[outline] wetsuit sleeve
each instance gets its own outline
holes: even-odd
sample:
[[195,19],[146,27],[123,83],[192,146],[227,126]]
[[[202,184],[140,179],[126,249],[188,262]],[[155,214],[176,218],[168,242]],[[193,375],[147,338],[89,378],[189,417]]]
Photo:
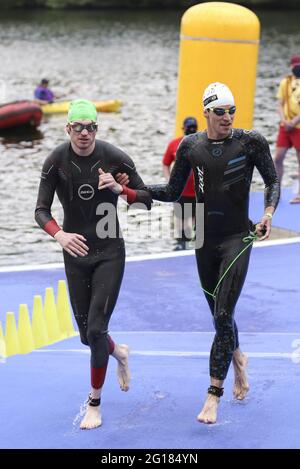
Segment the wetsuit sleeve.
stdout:
[[37,201],[35,212],[35,219],[36,221],[42,229],[52,236],[53,236],[61,229],[55,220],[52,216],[51,212],[51,208],[57,184],[58,179],[57,168],[53,163],[51,157],[48,157],[45,162],[42,169]]
[[189,161],[188,156],[190,149],[190,144],[188,138],[184,138],[180,144],[177,151],[176,156],[174,167],[173,166],[168,184],[147,185],[146,187],[150,192],[153,199],[165,202],[173,202],[179,199],[185,187],[186,183],[191,171],[191,166]]
[[269,206],[276,208],[278,204],[280,196],[280,185],[270,151],[269,145],[267,141],[263,136],[256,132],[254,135],[254,150],[252,154],[253,162],[263,179],[265,184],[264,198],[264,202],[265,208]]
[[125,195],[129,204],[136,203],[140,203],[146,206],[148,210],[151,210],[152,198],[143,181],[139,175],[135,167],[134,163],[130,157],[124,153],[122,159],[121,165],[118,171],[127,173],[129,177],[129,182],[128,186],[123,186],[123,191],[120,195]]

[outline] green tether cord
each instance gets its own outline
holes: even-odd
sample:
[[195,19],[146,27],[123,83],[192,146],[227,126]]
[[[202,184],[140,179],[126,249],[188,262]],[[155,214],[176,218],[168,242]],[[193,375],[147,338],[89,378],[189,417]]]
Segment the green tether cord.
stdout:
[[219,280],[213,292],[213,294],[202,287],[203,291],[214,298],[213,299],[215,300],[217,295],[217,291],[221,283],[231,268],[237,260],[253,243],[255,241],[259,238],[256,232],[254,232],[250,231],[248,236],[244,237],[243,240],[244,243],[248,243],[246,247],[241,250],[240,252],[233,260],[227,268]]

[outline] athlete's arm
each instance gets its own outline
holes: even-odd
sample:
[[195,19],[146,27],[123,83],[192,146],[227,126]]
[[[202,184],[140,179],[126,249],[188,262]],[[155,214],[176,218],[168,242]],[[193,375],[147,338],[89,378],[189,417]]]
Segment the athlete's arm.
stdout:
[[190,149],[190,138],[184,138],[180,144],[177,151],[175,163],[173,168],[171,172],[170,178],[168,184],[146,185],[147,189],[149,190],[151,194],[153,199],[165,202],[173,202],[178,200],[183,191],[191,171],[191,166],[189,161],[188,156]]
[[83,242],[87,240],[82,235],[75,233],[67,233],[63,231],[51,214],[51,208],[58,180],[57,168],[53,163],[51,157],[48,157],[45,162],[42,169],[41,178],[35,212],[35,219],[41,228],[57,240],[64,250],[74,257],[87,255],[88,250],[88,246]]
[[42,169],[37,201],[35,212],[35,219],[36,221],[42,229],[52,236],[53,236],[61,229],[53,217],[51,213],[51,208],[58,180],[58,176],[57,169],[52,160],[50,155],[45,161]]
[[271,206],[275,210],[278,204],[280,196],[280,184],[277,175],[273,160],[271,155],[269,145],[267,141],[263,136],[256,132],[255,131],[254,138],[254,146],[252,156],[254,164],[258,170],[262,177],[265,184],[264,201],[265,209]]
[[129,178],[128,186],[124,185],[122,187],[122,191],[120,195],[130,204],[135,203],[139,203],[146,206],[148,210],[151,210],[152,198],[143,181],[137,171],[133,161],[127,154],[123,153],[122,160],[118,172],[125,173],[125,171]]
[[264,199],[264,213],[258,228],[265,228],[265,234],[259,240],[263,240],[269,237],[271,230],[271,220],[279,201],[280,195],[280,185],[272,158],[267,140],[257,132],[254,133],[254,150],[252,154],[254,164],[263,178],[265,184]]

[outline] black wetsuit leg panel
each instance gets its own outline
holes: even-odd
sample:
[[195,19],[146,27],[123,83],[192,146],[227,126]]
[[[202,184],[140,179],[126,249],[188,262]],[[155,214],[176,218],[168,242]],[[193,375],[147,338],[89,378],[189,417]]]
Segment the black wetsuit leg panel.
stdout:
[[67,279],[70,299],[75,319],[79,330],[81,342],[86,345],[88,345],[87,332],[88,315],[91,298],[91,281],[93,269],[93,265],[85,259],[72,258],[72,256],[63,251],[66,275]]
[[107,337],[108,327],[109,321],[117,300],[124,272],[125,260],[125,249],[118,249],[114,256],[105,257],[96,261],[85,259],[73,258],[69,255],[64,253],[65,265],[72,306],[74,314],[79,330],[82,343],[90,346],[91,352],[91,365],[95,368],[100,368],[107,365],[109,354],[109,347]]
[[[237,328],[234,318],[234,310],[244,283],[248,269],[251,247],[249,247],[236,261],[226,275],[219,287],[215,301],[208,295],[206,295],[210,308],[213,312],[214,323],[216,332],[210,355],[210,376],[220,380],[225,380],[231,362],[233,353],[239,345]],[[205,243],[202,249],[197,250],[196,254],[199,274],[202,286],[212,293],[219,279],[233,260],[247,245],[241,240],[248,233],[240,233],[235,235],[225,237],[219,241],[215,238]]]
[[118,257],[100,262],[96,267],[92,277],[92,296],[89,309],[88,320],[87,336],[91,350],[91,366],[95,368],[99,368],[107,365],[109,357],[109,346],[107,338],[109,321],[115,306],[119,294],[124,272],[125,261],[125,257]]

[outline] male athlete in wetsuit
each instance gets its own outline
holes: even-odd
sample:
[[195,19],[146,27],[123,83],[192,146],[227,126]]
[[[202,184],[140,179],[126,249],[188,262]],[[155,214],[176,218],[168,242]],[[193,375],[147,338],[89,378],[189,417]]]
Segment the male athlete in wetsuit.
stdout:
[[[151,208],[151,198],[135,168],[133,161],[120,149],[102,140],[95,140],[97,128],[97,114],[95,106],[87,100],[76,100],[71,103],[66,128],[71,140],[55,148],[43,165],[35,215],[37,223],[62,246],[71,302],[82,342],[91,348],[91,390],[85,415],[81,423],[81,428],[94,428],[101,425],[100,404],[101,391],[104,383],[109,354],[113,355],[118,361],[118,376],[121,389],[126,392],[129,388],[128,346],[115,344],[108,334],[108,324],[117,299],[123,276],[125,260],[124,242],[120,232],[116,208],[119,194],[125,196],[128,203],[140,202]],[[55,191],[63,207],[64,213],[63,229],[58,226],[51,213],[51,207]],[[130,178],[130,188],[121,185],[115,181],[114,176],[126,172]]]
[[197,202],[204,204],[204,243],[202,248],[196,249],[196,257],[201,284],[213,316],[216,333],[210,353],[210,369],[211,385],[203,408],[197,417],[200,422],[209,423],[216,422],[219,399],[223,393],[222,385],[232,360],[235,375],[234,396],[238,399],[243,399],[249,388],[245,370],[247,359],[239,348],[238,331],[234,319],[234,309],[242,289],[248,267],[251,245],[238,258],[214,292],[219,280],[231,263],[250,241],[245,239],[249,234],[249,226],[248,211],[250,186],[254,167],[258,169],[265,183],[265,210],[261,220],[257,227],[257,232],[261,240],[269,238],[272,216],[279,200],[280,186],[266,139],[257,132],[231,128],[236,110],[233,95],[227,86],[219,83],[213,83],[207,87],[203,95],[204,115],[207,121],[207,131],[186,136],[182,141],[177,152],[176,160],[168,185],[155,185],[147,186],[151,193],[153,199],[170,202],[176,201],[180,196],[192,168],[194,173]]

